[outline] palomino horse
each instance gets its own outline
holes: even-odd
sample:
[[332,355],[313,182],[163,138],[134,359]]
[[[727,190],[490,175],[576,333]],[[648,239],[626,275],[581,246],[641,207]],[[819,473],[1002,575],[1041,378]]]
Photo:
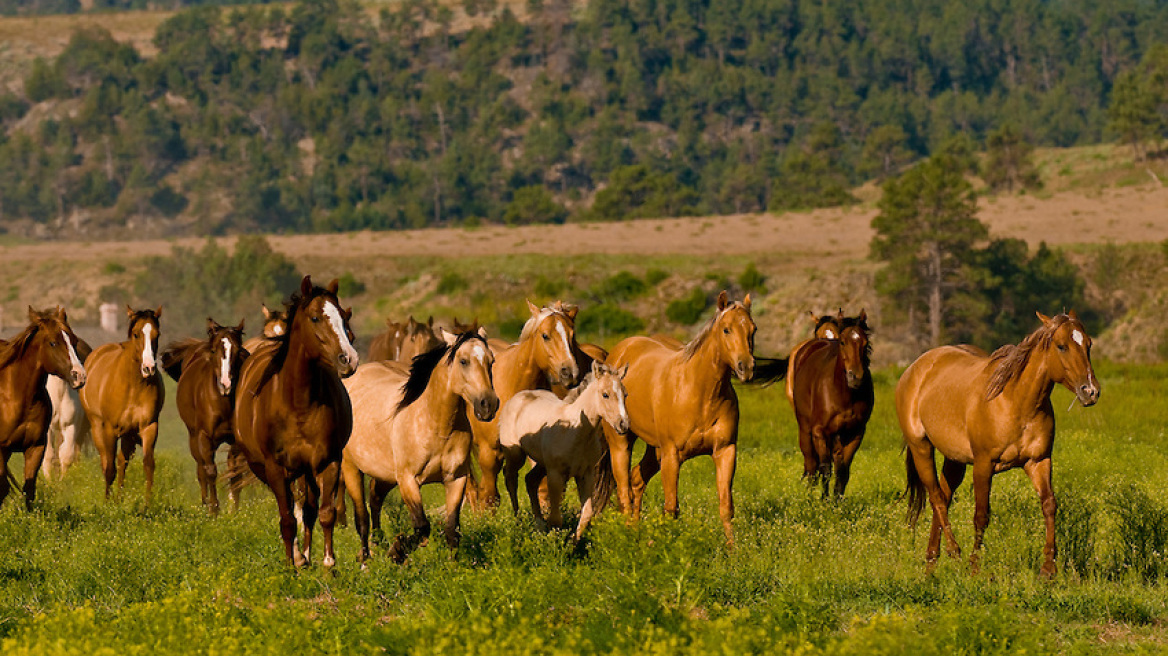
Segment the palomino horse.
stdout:
[[[337,296],[338,280],[334,280],[325,288],[313,286],[308,276],[303,277],[300,289],[287,303],[287,332],[279,338],[268,340],[246,359],[239,376],[234,415],[235,439],[256,476],[273,491],[279,508],[281,533],[287,560],[300,567],[309,564],[313,528],[318,516],[324,535],[324,566],[331,567],[335,562],[333,539],[335,489],[339,481],[341,454],[352,430],[352,407],[340,378],[354,373],[359,359],[352,345],[348,323],[352,311],[341,309]],[[292,483],[303,478],[305,491],[302,515],[304,527],[304,552],[295,544],[297,520],[293,513]]]
[[[967,465],[973,465],[975,503],[972,569],[977,571],[979,551],[990,515],[990,491],[993,474],[1021,466],[1028,475],[1040,498],[1046,531],[1042,574],[1051,577],[1055,572],[1056,543],[1055,524],[1057,505],[1051,483],[1055,420],[1050,398],[1055,383],[1068,387],[1084,407],[1096,404],[1101,390],[1090,361],[1091,339],[1074,312],[1050,318],[1038,313],[1043,325],[1017,344],[1001,347],[990,356],[973,347],[945,346],[927,351],[905,370],[896,387],[896,409],[907,449],[906,462],[910,522],[915,522],[924,506],[926,492],[933,511],[927,554],[928,563],[934,563],[939,555],[941,532],[945,535],[949,553],[955,557],[961,553],[950,526],[947,512],[955,491],[964,478]],[[933,453],[935,448],[944,456],[943,477],[938,481]]]
[[386,320],[387,330],[374,337],[370,345],[369,362],[391,360],[405,363],[409,363],[415,356],[429,351],[440,346],[440,340],[434,333],[432,315],[426,323],[417,322],[411,314],[405,323],[398,323]]
[[471,433],[467,421],[468,407],[481,422],[493,419],[500,403],[491,385],[493,356],[486,344],[485,331],[452,334],[440,329],[443,345],[416,357],[408,370],[397,362],[367,363],[345,382],[354,405],[354,425],[351,439],[344,450],[343,471],[345,486],[355,507],[355,525],[362,544],[359,560],[364,561],[369,555],[370,518],[365,506],[363,477],[366,473],[379,483],[377,490],[384,492],[396,485],[410,514],[414,529],[412,536],[399,536],[390,551],[391,557],[400,562],[430,535],[430,524],[422,504],[420,486],[430,483],[442,483],[445,488],[445,540],[452,550],[458,547],[460,511],[470,471]]
[[[732,520],[734,513],[732,487],[735,470],[739,415],[738,399],[731,383],[731,373],[743,381],[751,380],[754,368],[753,341],[756,328],[751,316],[751,299],[749,293],[741,303],[730,302],[724,290],[717,299],[717,312],[693,340],[681,348],[649,337],[629,337],[615,346],[605,364],[617,368],[628,365],[629,371],[623,382],[627,388],[631,429],[628,437],[619,435],[609,426],[605,426],[621,506],[634,517],[639,517],[644,488],[653,475],[662,471],[666,513],[676,518],[678,512],[678,486],[680,463],[699,455],[713,455],[721,518],[728,542],[732,540]],[[648,445],[643,459],[630,474],[629,465],[633,439],[640,437]]]
[[[505,403],[518,391],[534,389],[549,389],[554,383],[570,389],[577,383],[580,369],[578,365],[579,349],[576,345],[574,322],[578,307],[558,303],[540,308],[528,301],[528,306],[531,316],[523,327],[518,343],[495,353],[494,388],[501,403]],[[499,496],[497,478],[502,465],[497,421],[483,421],[472,417],[471,422],[481,477],[475,500],[483,506],[490,507],[498,504]],[[518,513],[517,494],[512,493],[512,508]]]
[[152,493],[155,466],[154,449],[158,433],[158,419],[165,398],[162,374],[156,366],[161,309],[136,311],[127,305],[128,324],[128,339],[120,343],[105,344],[94,350],[88,360],[90,383],[82,390],[81,399],[90,421],[95,446],[100,456],[107,499],[116,473],[119,488],[123,487],[127,464],[139,442],[143,447],[143,463],[146,481],[145,492],[148,501]]
[[600,423],[606,421],[620,434],[628,433],[629,423],[622,380],[628,367],[617,372],[593,360],[590,374],[562,400],[548,390],[523,390],[510,399],[500,412],[499,425],[500,444],[507,456],[505,479],[509,490],[516,488],[519,469],[513,463],[523,464],[524,455],[537,463],[526,477],[526,486],[537,523],[544,523],[539,488],[546,475],[547,484],[548,524],[556,529],[562,525],[561,504],[567,482],[574,479],[582,509],[575,537],[579,541],[594,515],[602,510],[610,496],[613,479],[611,463]]
[[49,374],[69,380],[72,387],[77,388],[86,384],[87,373],[75,349],[77,339],[68,323],[66,313],[61,307],[38,312],[29,307],[29,327],[9,341],[0,343],[0,455],[4,468],[0,475],[0,504],[11,491],[11,475],[6,465],[13,452],[22,452],[24,456],[24,476],[23,491],[27,508],[31,510],[36,491],[36,474],[42,464],[52,408],[46,385]]
[[264,318],[263,328],[260,335],[247,339],[243,345],[243,349],[249,353],[253,352],[262,344],[265,339],[275,339],[280,337],[286,333],[287,329],[287,319],[285,311],[273,310],[269,310],[266,305],[262,305],[262,311]]
[[835,319],[837,338],[822,338],[803,343],[790,357],[790,368],[787,376],[789,393],[799,427],[799,446],[804,458],[804,476],[814,485],[817,478],[822,482],[823,498],[827,497],[834,462],[836,472],[834,495],[843,496],[850,477],[850,465],[863,438],[874,404],[873,384],[870,372],[870,345],[866,314],[863,309],[858,317]]
[[[222,443],[229,443],[228,468],[235,478],[243,471],[238,460],[243,457],[235,443],[232,421],[235,401],[235,388],[242,365],[249,353],[242,347],[244,322],[235,327],[225,327],[208,318],[207,339],[192,338],[170,344],[161,355],[162,368],[177,382],[176,399],[179,415],[188,430],[190,452],[196,463],[202,501],[212,515],[218,514],[219,504],[216,487],[218,473],[215,461],[215,452]],[[238,509],[238,481],[232,480],[230,485],[232,501]]]

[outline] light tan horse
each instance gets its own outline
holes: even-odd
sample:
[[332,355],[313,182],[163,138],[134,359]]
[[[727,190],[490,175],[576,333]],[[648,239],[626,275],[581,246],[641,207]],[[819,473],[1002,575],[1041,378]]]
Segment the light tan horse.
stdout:
[[86,385],[87,373],[76,352],[77,339],[68,323],[66,313],[61,307],[38,312],[29,306],[29,326],[9,341],[0,341],[0,463],[4,467],[0,474],[0,504],[11,491],[11,475],[7,467],[10,456],[16,452],[24,453],[24,477],[23,490],[26,506],[30,510],[35,497],[37,472],[42,464],[52,409],[46,383],[50,374],[67,379],[73,388]]
[[526,456],[536,463],[525,479],[533,514],[538,524],[544,523],[539,489],[546,475],[547,486],[548,525],[558,529],[562,524],[561,504],[567,482],[574,479],[582,509],[574,539],[579,542],[594,515],[602,510],[611,494],[613,481],[611,461],[600,424],[607,421],[619,435],[628,433],[629,421],[625,400],[626,394],[622,381],[628,367],[617,372],[593,360],[590,374],[564,400],[547,390],[525,390],[514,395],[502,409],[499,419],[500,444],[507,456],[505,479],[509,491],[516,488],[519,469],[513,463],[522,464]]
[[405,363],[409,363],[415,356],[437,348],[441,343],[433,329],[433,316],[429,316],[427,323],[417,322],[411,314],[405,324],[386,320],[387,330],[374,337],[370,345],[368,360],[370,362],[391,360]]
[[[754,373],[753,340],[756,328],[751,316],[751,300],[749,293],[741,303],[730,301],[724,290],[717,299],[717,312],[693,340],[680,349],[665,341],[647,337],[630,337],[615,345],[606,363],[613,368],[629,367],[624,383],[627,389],[631,429],[628,438],[605,426],[621,506],[634,517],[639,517],[645,485],[659,470],[662,474],[665,513],[674,517],[678,515],[678,482],[681,463],[698,455],[711,455],[714,460],[720,515],[728,542],[733,540],[732,521],[734,514],[732,487],[735,470],[739,415],[738,399],[731,383],[731,373],[748,382]],[[648,445],[644,456],[636,468],[628,472],[633,439],[640,438]]]
[[[1043,325],[1017,345],[1002,346],[990,356],[973,347],[944,346],[926,352],[904,371],[896,388],[896,409],[907,449],[906,460],[910,521],[915,522],[925,504],[925,494],[934,511],[926,557],[930,564],[937,560],[943,531],[950,555],[957,556],[961,553],[950,526],[948,508],[969,464],[973,466],[975,505],[974,524],[975,534],[971,565],[976,572],[978,555],[990,514],[989,498],[993,474],[1019,467],[1024,468],[1040,498],[1046,529],[1042,574],[1050,577],[1055,573],[1057,505],[1051,483],[1055,418],[1049,395],[1056,383],[1069,388],[1084,407],[1096,404],[1101,390],[1090,361],[1091,337],[1073,312],[1051,318],[1038,313]],[[943,478],[937,478],[934,448],[944,456]]]
[[[518,343],[497,353],[494,368],[494,388],[502,404],[519,391],[533,389],[549,389],[553,383],[569,388],[574,386],[579,378],[579,349],[576,343],[574,321],[579,308],[558,302],[541,308],[528,301],[530,316],[523,328]],[[471,422],[481,477],[475,499],[480,506],[493,507],[499,502],[498,477],[502,464],[501,451],[499,447],[497,421],[483,421],[472,417]],[[513,509],[517,512],[518,500],[512,497]]]
[[154,479],[154,449],[158,434],[158,419],[165,397],[162,374],[156,363],[162,309],[136,311],[127,306],[128,326],[126,341],[102,345],[94,350],[88,360],[89,384],[82,389],[81,398],[90,422],[95,446],[100,456],[107,499],[115,477],[115,457],[118,488],[123,488],[126,467],[138,444],[142,444],[146,500],[151,498]]
[[430,523],[423,508],[420,487],[430,483],[442,483],[445,488],[445,540],[452,550],[458,547],[460,511],[470,472],[471,434],[467,421],[468,407],[481,422],[493,420],[499,403],[491,384],[491,370],[494,359],[486,343],[485,331],[452,334],[440,329],[443,345],[416,357],[408,370],[399,363],[382,361],[365,364],[345,382],[354,406],[353,433],[344,451],[342,469],[346,488],[354,504],[355,526],[361,540],[360,561],[369,557],[370,518],[365,505],[363,476],[367,474],[380,483],[378,490],[385,492],[397,485],[415,528],[412,536],[399,535],[389,554],[399,562],[430,535]]

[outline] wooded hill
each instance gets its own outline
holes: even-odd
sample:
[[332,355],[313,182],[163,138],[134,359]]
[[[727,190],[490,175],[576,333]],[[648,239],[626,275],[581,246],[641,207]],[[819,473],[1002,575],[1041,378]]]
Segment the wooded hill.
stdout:
[[1168,5],[1143,0],[1023,2],[870,1],[843,6],[792,0],[530,2],[524,21],[491,0],[465,0],[458,9],[426,0],[411,0],[372,12],[355,2],[313,1],[291,7],[193,8],[177,13],[158,28],[151,58],[97,30],[79,31],[58,58],[34,62],[20,92],[0,96],[0,219],[9,231],[59,237],[345,230],[491,222],[519,223],[780,210],[847,203],[855,183],[892,174],[960,132],[979,142],[1007,126],[1033,144],[1059,146],[1107,140],[1109,94],[1115,80],[1168,34]]

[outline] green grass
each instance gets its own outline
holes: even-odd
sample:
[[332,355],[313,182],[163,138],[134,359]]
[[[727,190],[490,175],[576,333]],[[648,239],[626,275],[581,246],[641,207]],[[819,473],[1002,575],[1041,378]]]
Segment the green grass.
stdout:
[[[40,499],[30,514],[9,501],[0,514],[0,653],[286,653],[297,648],[312,653],[739,653],[773,651],[815,654],[1088,652],[1160,652],[1167,647],[1164,540],[1168,533],[1168,457],[1163,409],[1168,367],[1101,366],[1103,396],[1097,408],[1066,410],[1072,396],[1060,388],[1054,394],[1059,426],[1055,452],[1055,483],[1060,502],[1060,575],[1051,583],[1038,577],[1043,529],[1037,499],[1021,471],[996,476],[982,574],[970,576],[966,561],[943,559],[932,575],[922,565],[928,525],[904,526],[903,461],[890,398],[898,371],[877,371],[877,407],[845,500],[823,503],[803,485],[791,414],[780,387],[742,390],[742,428],[736,486],[736,546],[725,549],[716,510],[711,461],[703,457],[682,467],[680,520],[662,518],[660,483],[649,485],[646,518],[634,526],[610,510],[593,526],[586,554],[575,554],[562,535],[536,533],[528,516],[464,514],[462,549],[454,557],[436,539],[398,567],[380,549],[365,571],[354,563],[358,543],[351,527],[338,531],[339,564],[334,570],[291,571],[283,564],[273,503],[267,490],[249,489],[240,512],[211,519],[201,510],[185,436],[170,406],[164,416],[155,503],[148,507],[141,501],[141,461],[133,461],[127,492],[119,502],[103,502],[95,459],[83,460],[65,481],[42,485]],[[972,538],[972,504],[969,486],[961,488],[952,514],[957,538],[967,550]],[[387,507],[387,532],[409,526],[399,502]],[[439,490],[426,489],[426,507],[439,508]]]

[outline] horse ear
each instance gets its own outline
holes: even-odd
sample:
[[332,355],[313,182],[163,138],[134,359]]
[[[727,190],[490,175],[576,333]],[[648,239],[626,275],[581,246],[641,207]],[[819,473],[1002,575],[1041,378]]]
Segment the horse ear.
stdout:
[[729,303],[729,296],[727,291],[723,289],[720,293],[717,298],[717,308],[719,312],[723,311]]
[[220,327],[211,317],[207,317],[207,332],[209,337],[213,335],[216,330]]
[[30,321],[36,321],[37,317],[37,313],[35,309],[30,305],[28,307],[28,317]]
[[566,315],[574,322],[579,311],[579,307],[576,305],[566,305]]
[[409,315],[408,320],[406,323],[406,327],[411,331],[419,324],[412,315]]
[[262,311],[265,321],[269,320],[272,316],[272,312],[266,307],[266,304],[262,304]]
[[163,306],[160,304],[155,310],[155,317],[156,319],[160,319],[162,315],[163,311]]
[[751,296],[748,292],[742,302],[744,307],[748,312],[751,310],[752,302]]
[[619,371],[619,376],[622,381],[625,379],[629,370],[629,365],[625,364]]
[[300,290],[301,295],[307,297],[310,293],[312,289],[312,283],[310,275],[305,275],[301,281]]
[[335,296],[338,292],[339,288],[339,279],[335,278],[328,283],[326,288],[328,292]]
[[445,329],[440,327],[439,330],[440,336],[447,346],[453,347],[457,341],[458,336],[445,330]]
[[807,310],[806,313],[808,317],[813,323],[818,324],[818,317],[812,310]]
[[1077,315],[1076,311],[1072,309],[1067,313],[1068,315],[1072,320],[1079,321],[1079,317]]
[[244,330],[245,322],[245,318],[241,318],[241,320],[235,329],[238,330],[241,334]]
[[133,317],[134,313],[135,315],[135,310],[128,304],[126,304],[126,313],[128,317]]
[[351,319],[352,315],[352,307],[342,309],[343,318],[347,323]]
[[428,327],[433,328],[434,318],[431,314],[428,318],[427,325]]
[[596,360],[593,360],[591,364],[591,371],[594,377],[599,377],[602,365]]
[[861,323],[866,323],[867,316],[866,313],[866,309],[862,308],[858,318]]
[[530,313],[532,317],[538,317],[540,311],[538,307],[532,303],[529,299],[525,299]]
[[1051,318],[1045,315],[1039,311],[1036,311],[1036,315],[1045,325],[1049,325],[1051,321]]
[[[485,340],[488,339],[487,332],[485,328],[480,326],[477,331],[477,334]],[[476,318],[476,322],[477,324],[477,320]]]
[[65,308],[61,306],[57,306],[56,311],[56,315],[59,321],[63,322],[61,323],[67,322],[67,314]]

